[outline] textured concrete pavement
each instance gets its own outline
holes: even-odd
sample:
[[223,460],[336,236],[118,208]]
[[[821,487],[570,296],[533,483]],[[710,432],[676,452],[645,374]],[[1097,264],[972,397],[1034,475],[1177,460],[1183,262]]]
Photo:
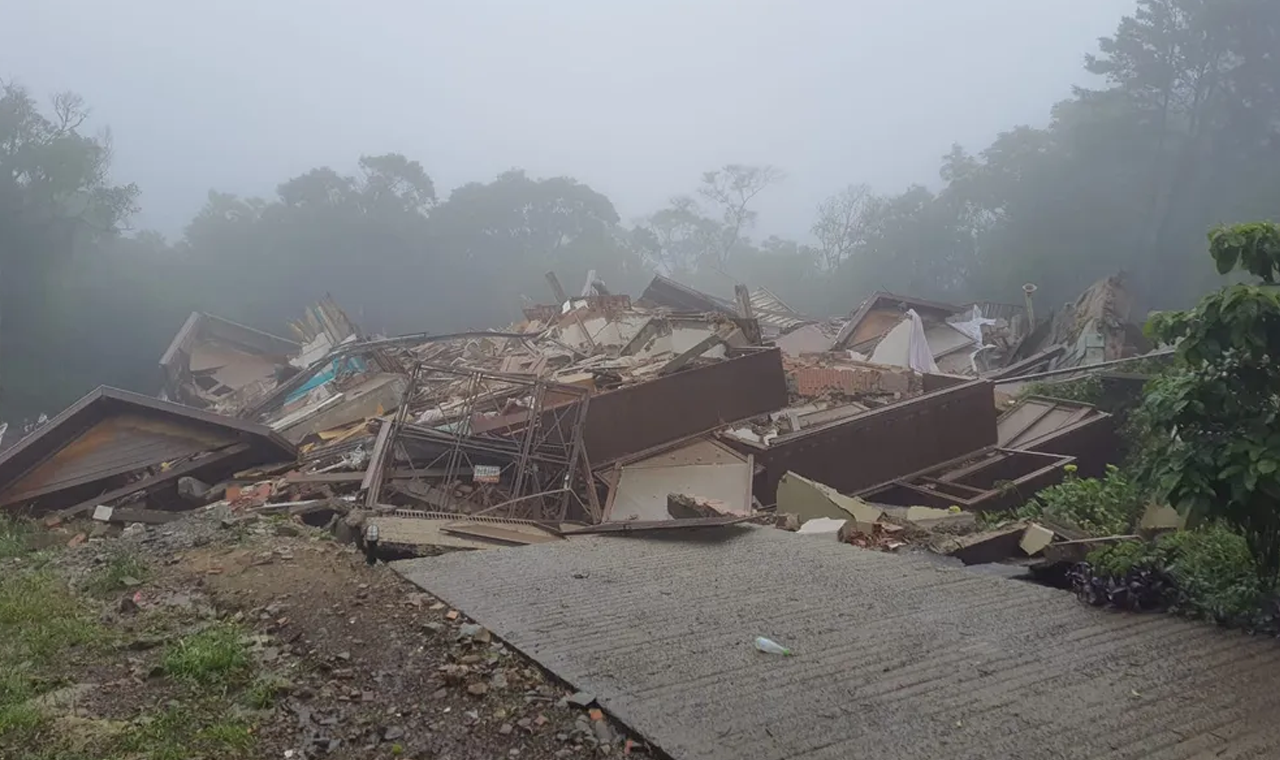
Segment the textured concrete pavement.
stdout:
[[[976,760],[1060,758],[1242,759],[1280,757],[1280,642],[1159,615],[1133,615],[1086,608],[1065,592],[838,544],[833,538],[799,536],[766,527],[716,530],[719,541],[706,542],[678,536],[594,536],[535,546],[465,553],[396,563],[397,571],[478,621],[576,687],[596,694],[602,706],[673,757],[754,760],[865,758]],[[761,654],[751,643],[761,634],[795,649],[795,658]]]

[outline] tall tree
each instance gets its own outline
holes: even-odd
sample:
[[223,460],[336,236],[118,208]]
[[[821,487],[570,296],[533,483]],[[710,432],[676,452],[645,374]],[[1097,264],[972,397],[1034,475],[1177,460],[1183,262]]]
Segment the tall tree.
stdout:
[[745,231],[754,225],[758,213],[749,207],[752,201],[767,188],[781,181],[784,176],[780,170],[769,165],[757,166],[737,164],[728,164],[719,169],[704,172],[698,192],[716,207],[721,214],[723,227],[719,246],[715,251],[716,257],[712,265],[722,269],[743,237]]
[[870,186],[863,184],[851,184],[820,203],[817,210],[817,218],[811,230],[817,241],[823,267],[828,270],[834,270],[857,248],[865,242],[866,233],[867,213],[872,203],[873,197]]
[[109,133],[93,136],[83,134],[90,114],[80,97],[66,92],[55,96],[49,109],[43,112],[29,92],[16,84],[0,82],[0,420],[11,414],[30,414],[39,410],[50,383],[58,378],[57,360],[42,342],[50,338],[47,328],[51,320],[49,295],[54,293],[63,266],[78,251],[112,237],[134,212],[138,191],[134,185],[115,185],[110,181],[111,149]]

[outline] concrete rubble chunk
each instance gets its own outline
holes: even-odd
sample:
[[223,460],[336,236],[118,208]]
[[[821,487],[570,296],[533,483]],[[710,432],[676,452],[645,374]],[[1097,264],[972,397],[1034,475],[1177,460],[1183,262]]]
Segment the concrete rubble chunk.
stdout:
[[836,534],[852,521],[833,518],[816,518],[807,522],[797,531],[802,534]]
[[1054,541],[1056,535],[1053,530],[1033,522],[1027,526],[1020,541],[1019,545],[1023,552],[1029,556],[1034,556],[1040,553]]
[[1028,525],[1020,522],[992,530],[961,537],[957,539],[947,554],[959,559],[967,565],[991,563],[1015,556],[1019,550],[1021,541]]
[[778,485],[777,506],[779,513],[787,513],[796,515],[801,524],[819,517],[843,520],[851,518],[866,530],[884,517],[884,510],[857,498],[846,496],[825,485],[788,471]]
[[723,504],[717,501],[686,494],[670,493],[667,498],[667,510],[670,516],[675,519],[691,519],[707,517],[718,517],[724,515]]

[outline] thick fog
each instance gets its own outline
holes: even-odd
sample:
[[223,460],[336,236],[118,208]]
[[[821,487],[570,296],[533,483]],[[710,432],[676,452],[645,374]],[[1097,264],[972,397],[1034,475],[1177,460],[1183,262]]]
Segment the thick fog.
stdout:
[[220,2],[29,0],[6,4],[0,38],[0,422],[58,409],[100,383],[156,393],[159,357],[192,311],[204,311],[281,335],[319,298],[329,293],[370,335],[503,328],[520,319],[522,305],[549,301],[548,271],[576,292],[592,271],[615,293],[641,296],[656,272],[724,298],[737,286],[767,288],[799,313],[817,318],[846,316],[877,289],[954,304],[1020,302],[1032,282],[1046,317],[1100,279],[1125,271],[1136,299],[1135,324],[1151,309],[1184,308],[1224,282],[1207,255],[1206,232],[1216,225],[1280,217],[1280,2],[1179,0],[694,0],[503,2],[224,0]]
[[223,0],[219,2],[26,0],[8,4],[0,31],[0,78],[17,80],[38,95],[74,89],[92,106],[94,123],[111,126],[115,147],[114,176],[143,190],[133,226],[177,234],[204,202],[208,189],[267,196],[283,180],[324,164],[348,172],[360,153],[400,152],[423,163],[443,198],[452,187],[520,166],[534,176],[571,175],[611,197],[625,221],[648,212],[695,185],[702,171],[726,163],[773,164],[787,173],[786,183],[760,197],[760,232],[805,237],[817,202],[851,181],[893,193],[914,182],[936,184],[939,159],[955,141],[977,149],[1014,124],[1045,124],[1049,106],[1092,78],[1081,69],[1083,55],[1132,8],[1128,0],[648,0],[642,2],[479,0],[384,0],[372,3],[302,0]]

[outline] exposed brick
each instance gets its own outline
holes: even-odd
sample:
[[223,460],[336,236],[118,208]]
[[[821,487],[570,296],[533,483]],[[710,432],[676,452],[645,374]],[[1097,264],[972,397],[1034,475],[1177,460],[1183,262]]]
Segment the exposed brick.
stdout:
[[910,379],[907,374],[867,367],[826,368],[818,367],[803,367],[795,370],[792,374],[798,393],[803,396],[815,396],[833,390],[849,396],[854,396],[869,393],[905,393],[909,391]]

